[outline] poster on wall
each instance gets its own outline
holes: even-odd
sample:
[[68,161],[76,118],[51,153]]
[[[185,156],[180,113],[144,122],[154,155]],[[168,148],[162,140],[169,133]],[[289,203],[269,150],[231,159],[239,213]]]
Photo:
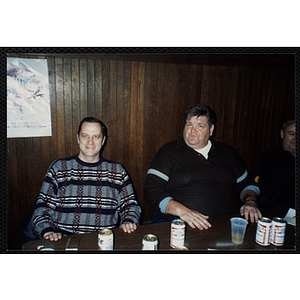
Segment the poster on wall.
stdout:
[[46,59],[34,59],[12,58],[7,58],[7,138],[26,137],[52,136],[51,115],[48,78],[48,68]]

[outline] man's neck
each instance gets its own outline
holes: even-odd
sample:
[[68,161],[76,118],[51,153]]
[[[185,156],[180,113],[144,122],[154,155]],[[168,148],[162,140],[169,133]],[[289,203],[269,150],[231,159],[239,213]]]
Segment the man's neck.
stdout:
[[96,163],[98,162],[100,158],[99,155],[95,157],[91,156],[92,157],[86,156],[82,156],[81,153],[78,156],[78,158],[84,162],[89,163]]

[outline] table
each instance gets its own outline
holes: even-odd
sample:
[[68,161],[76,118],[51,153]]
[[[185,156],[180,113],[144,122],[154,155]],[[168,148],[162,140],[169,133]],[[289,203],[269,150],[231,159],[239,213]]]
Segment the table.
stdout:
[[[246,232],[243,244],[238,245],[231,242],[231,231],[230,218],[233,216],[223,216],[221,217],[211,217],[209,220],[212,226],[207,230],[203,230],[193,229],[186,224],[185,245],[190,251],[181,251],[175,250],[170,247],[170,236],[171,222],[140,225],[136,231],[130,234],[124,233],[121,228],[113,229],[114,239],[114,252],[137,252],[144,253],[149,251],[142,251],[142,239],[147,234],[153,234],[157,236],[159,241],[157,252],[163,253],[164,252],[172,253],[176,252],[185,253],[198,252],[196,253],[209,252],[240,252],[244,253],[259,252],[265,253],[269,252],[274,253],[278,252],[292,253],[296,253],[295,242],[295,226],[287,224],[284,245],[279,247],[274,245],[264,246],[259,245],[255,241],[257,223],[249,223]],[[22,249],[25,251],[36,252],[46,248],[52,248],[56,251],[73,252],[93,252],[98,251],[97,236],[97,232],[93,232],[82,234],[65,236],[60,240],[56,242],[52,242],[48,240],[41,240],[31,241],[24,244]],[[70,237],[75,237],[79,240],[78,251],[65,251],[66,245]]]

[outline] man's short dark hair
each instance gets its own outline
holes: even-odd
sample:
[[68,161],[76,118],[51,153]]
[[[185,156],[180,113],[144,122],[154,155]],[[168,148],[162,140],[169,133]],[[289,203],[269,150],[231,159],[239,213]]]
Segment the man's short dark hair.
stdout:
[[103,139],[105,137],[107,137],[107,128],[103,122],[97,118],[93,117],[86,117],[80,122],[79,127],[77,133],[79,136],[82,126],[82,125],[84,122],[93,123],[99,123],[101,127],[102,135]]
[[216,115],[214,111],[207,105],[202,105],[198,104],[191,107],[186,111],[184,116],[185,118],[185,122],[190,118],[195,116],[198,117],[202,116],[206,116],[208,121],[209,127],[216,124]]

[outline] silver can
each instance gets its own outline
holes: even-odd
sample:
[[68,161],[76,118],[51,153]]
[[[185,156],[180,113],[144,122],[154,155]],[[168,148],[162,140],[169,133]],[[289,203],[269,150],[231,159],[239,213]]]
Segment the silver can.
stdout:
[[142,250],[157,250],[158,246],[158,240],[156,236],[152,234],[148,234],[144,236],[142,242]]
[[281,246],[285,243],[284,242],[286,227],[286,222],[281,218],[280,218],[277,217],[272,219],[271,237],[270,238],[271,243],[276,246]]
[[175,247],[174,250],[183,251],[188,251],[189,250],[186,246],[182,246],[180,247]]
[[184,246],[185,234],[185,222],[180,219],[175,219],[171,224],[171,225],[170,246],[173,248],[177,247],[181,247]]
[[112,230],[108,229],[102,229],[104,230],[100,230],[98,234],[98,249],[101,250],[113,250],[113,234]]
[[268,218],[262,217],[258,220],[256,233],[256,237],[255,241],[260,245],[265,246],[269,246],[270,244],[270,235],[272,224],[272,220]]

